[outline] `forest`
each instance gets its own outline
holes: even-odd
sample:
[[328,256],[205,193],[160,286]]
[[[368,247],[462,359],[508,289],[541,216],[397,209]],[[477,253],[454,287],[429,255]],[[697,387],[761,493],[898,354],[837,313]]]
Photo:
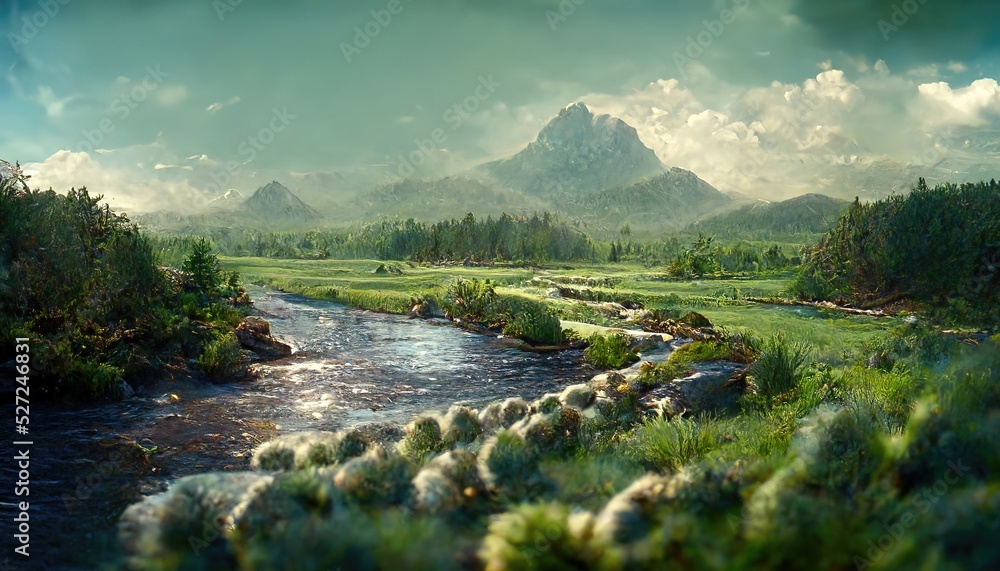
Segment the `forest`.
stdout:
[[[471,265],[509,264],[527,266],[551,263],[638,263],[647,267],[670,266],[672,275],[683,276],[722,273],[756,273],[785,270],[799,265],[802,245],[734,239],[721,243],[710,236],[679,234],[652,241],[635,240],[627,223],[619,230],[617,240],[597,241],[556,215],[544,213],[527,216],[502,215],[497,218],[478,219],[471,213],[463,218],[429,224],[409,219],[386,219],[352,229],[287,232],[264,232],[242,227],[210,230],[207,234],[217,252],[224,256],[294,259],[319,259],[405,261],[434,264],[456,262]],[[178,264],[197,237],[188,235],[153,235],[152,244],[164,262]]]
[[1000,289],[1000,185],[995,180],[973,184],[947,184],[930,188],[922,178],[912,192],[871,203],[854,202],[835,228],[807,252],[800,276],[792,290],[803,298],[832,300],[864,306],[875,306],[899,299],[913,300],[937,312],[966,318],[974,322],[976,318],[995,321],[1000,315],[997,293]]

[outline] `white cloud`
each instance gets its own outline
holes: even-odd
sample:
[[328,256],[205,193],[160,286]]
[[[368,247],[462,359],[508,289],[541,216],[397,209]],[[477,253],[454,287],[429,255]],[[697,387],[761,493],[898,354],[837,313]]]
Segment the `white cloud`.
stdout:
[[[175,180],[165,180],[135,164],[118,166],[102,162],[112,159],[106,155],[99,160],[85,152],[75,152],[63,150],[54,154],[42,162],[25,165],[26,170],[33,174],[32,186],[64,192],[74,187],[86,186],[94,194],[102,194],[113,209],[132,212],[151,211],[161,209],[175,209],[180,205],[185,205],[189,208],[198,208],[206,202],[204,196],[185,179]],[[153,169],[158,170],[168,165],[158,164]],[[130,157],[123,157],[124,162]]]
[[[929,118],[944,118],[953,125],[978,125],[978,120],[992,120],[1000,127],[997,82],[983,79],[966,88],[952,90],[944,83],[921,86],[908,75],[892,75],[886,62],[878,59],[868,72],[862,72],[857,82],[851,81],[845,72],[831,67],[797,85],[774,82],[766,87],[743,89],[728,87],[730,103],[723,108],[712,108],[676,80],[660,80],[627,96],[589,95],[582,99],[596,112],[615,114],[636,128],[644,142],[667,164],[691,170],[721,190],[778,198],[810,192],[853,192],[852,186],[872,172],[893,171],[884,177],[902,176],[898,186],[907,187],[915,181],[906,179],[908,164],[916,168],[931,167],[948,152],[940,146],[942,136],[955,137],[960,133],[927,123]],[[933,110],[914,104],[927,98],[940,108]],[[924,157],[930,155],[936,158],[929,164]],[[863,173],[852,181],[852,172]],[[845,166],[858,167],[847,172]]]
[[989,124],[1000,118],[1000,86],[995,79],[986,78],[975,81],[967,87],[954,89],[946,82],[927,83],[919,86],[918,91],[920,95],[919,108],[924,111],[924,118],[927,123],[938,125],[946,124],[977,127]]
[[234,96],[224,102],[214,102],[206,108],[206,111],[210,113],[215,113],[222,110],[226,107],[231,106],[237,104],[241,102],[241,98],[238,96]]

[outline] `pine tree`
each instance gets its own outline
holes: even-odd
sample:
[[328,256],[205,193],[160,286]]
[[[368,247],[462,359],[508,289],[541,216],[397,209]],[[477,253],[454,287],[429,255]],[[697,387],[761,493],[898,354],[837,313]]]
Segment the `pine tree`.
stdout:
[[193,283],[201,293],[210,294],[217,291],[222,279],[222,275],[219,265],[217,256],[213,254],[211,245],[206,239],[201,238],[192,245],[190,252],[186,257],[182,266],[183,271],[189,274]]

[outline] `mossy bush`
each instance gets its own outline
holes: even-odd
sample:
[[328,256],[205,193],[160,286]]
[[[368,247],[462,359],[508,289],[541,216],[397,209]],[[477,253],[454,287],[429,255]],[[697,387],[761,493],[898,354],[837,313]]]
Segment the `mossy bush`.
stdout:
[[656,417],[647,421],[635,430],[630,447],[636,458],[649,468],[665,472],[676,472],[686,465],[699,459],[709,452],[717,448],[719,443],[717,433],[719,421],[710,417],[702,417],[695,419],[676,417],[669,419]]
[[593,534],[594,516],[587,512],[573,512],[566,506],[556,503],[543,504],[528,504],[517,507],[495,518],[491,523],[479,555],[488,571],[542,569],[562,570],[581,569],[612,569],[616,567],[614,556],[606,546],[595,540]]
[[405,436],[400,449],[405,456],[418,461],[427,459],[445,450],[446,446],[442,433],[441,426],[437,418],[425,415],[418,418],[408,425],[405,430]]
[[513,499],[527,497],[547,488],[548,483],[539,471],[540,452],[530,445],[522,435],[512,429],[504,429],[486,441],[478,457],[483,480],[504,498]]
[[613,369],[621,369],[638,361],[639,357],[630,348],[630,337],[623,332],[616,332],[607,335],[595,334],[589,339],[589,345],[585,351],[585,358],[597,368],[606,370]]
[[215,335],[204,344],[196,362],[198,369],[214,382],[230,380],[240,375],[244,369],[245,356],[234,332],[226,332]]

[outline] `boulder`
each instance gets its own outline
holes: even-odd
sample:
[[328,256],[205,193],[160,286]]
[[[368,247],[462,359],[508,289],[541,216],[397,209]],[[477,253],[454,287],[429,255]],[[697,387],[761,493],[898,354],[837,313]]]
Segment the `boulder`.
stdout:
[[682,379],[677,379],[653,389],[645,398],[647,405],[658,413],[668,417],[683,413],[695,414],[729,408],[735,405],[746,388],[745,377],[741,374],[746,365],[721,361],[696,365],[697,371],[693,374]]
[[713,325],[708,318],[701,314],[696,312],[690,312],[678,319],[679,323],[696,328],[701,328],[712,327]]
[[276,339],[271,335],[269,322],[257,317],[246,317],[236,329],[235,333],[241,346],[254,352],[261,358],[267,360],[275,360],[289,357],[292,353],[292,349],[288,344]]
[[445,318],[445,313],[438,305],[436,301],[432,299],[425,299],[411,308],[410,316],[423,319]]

